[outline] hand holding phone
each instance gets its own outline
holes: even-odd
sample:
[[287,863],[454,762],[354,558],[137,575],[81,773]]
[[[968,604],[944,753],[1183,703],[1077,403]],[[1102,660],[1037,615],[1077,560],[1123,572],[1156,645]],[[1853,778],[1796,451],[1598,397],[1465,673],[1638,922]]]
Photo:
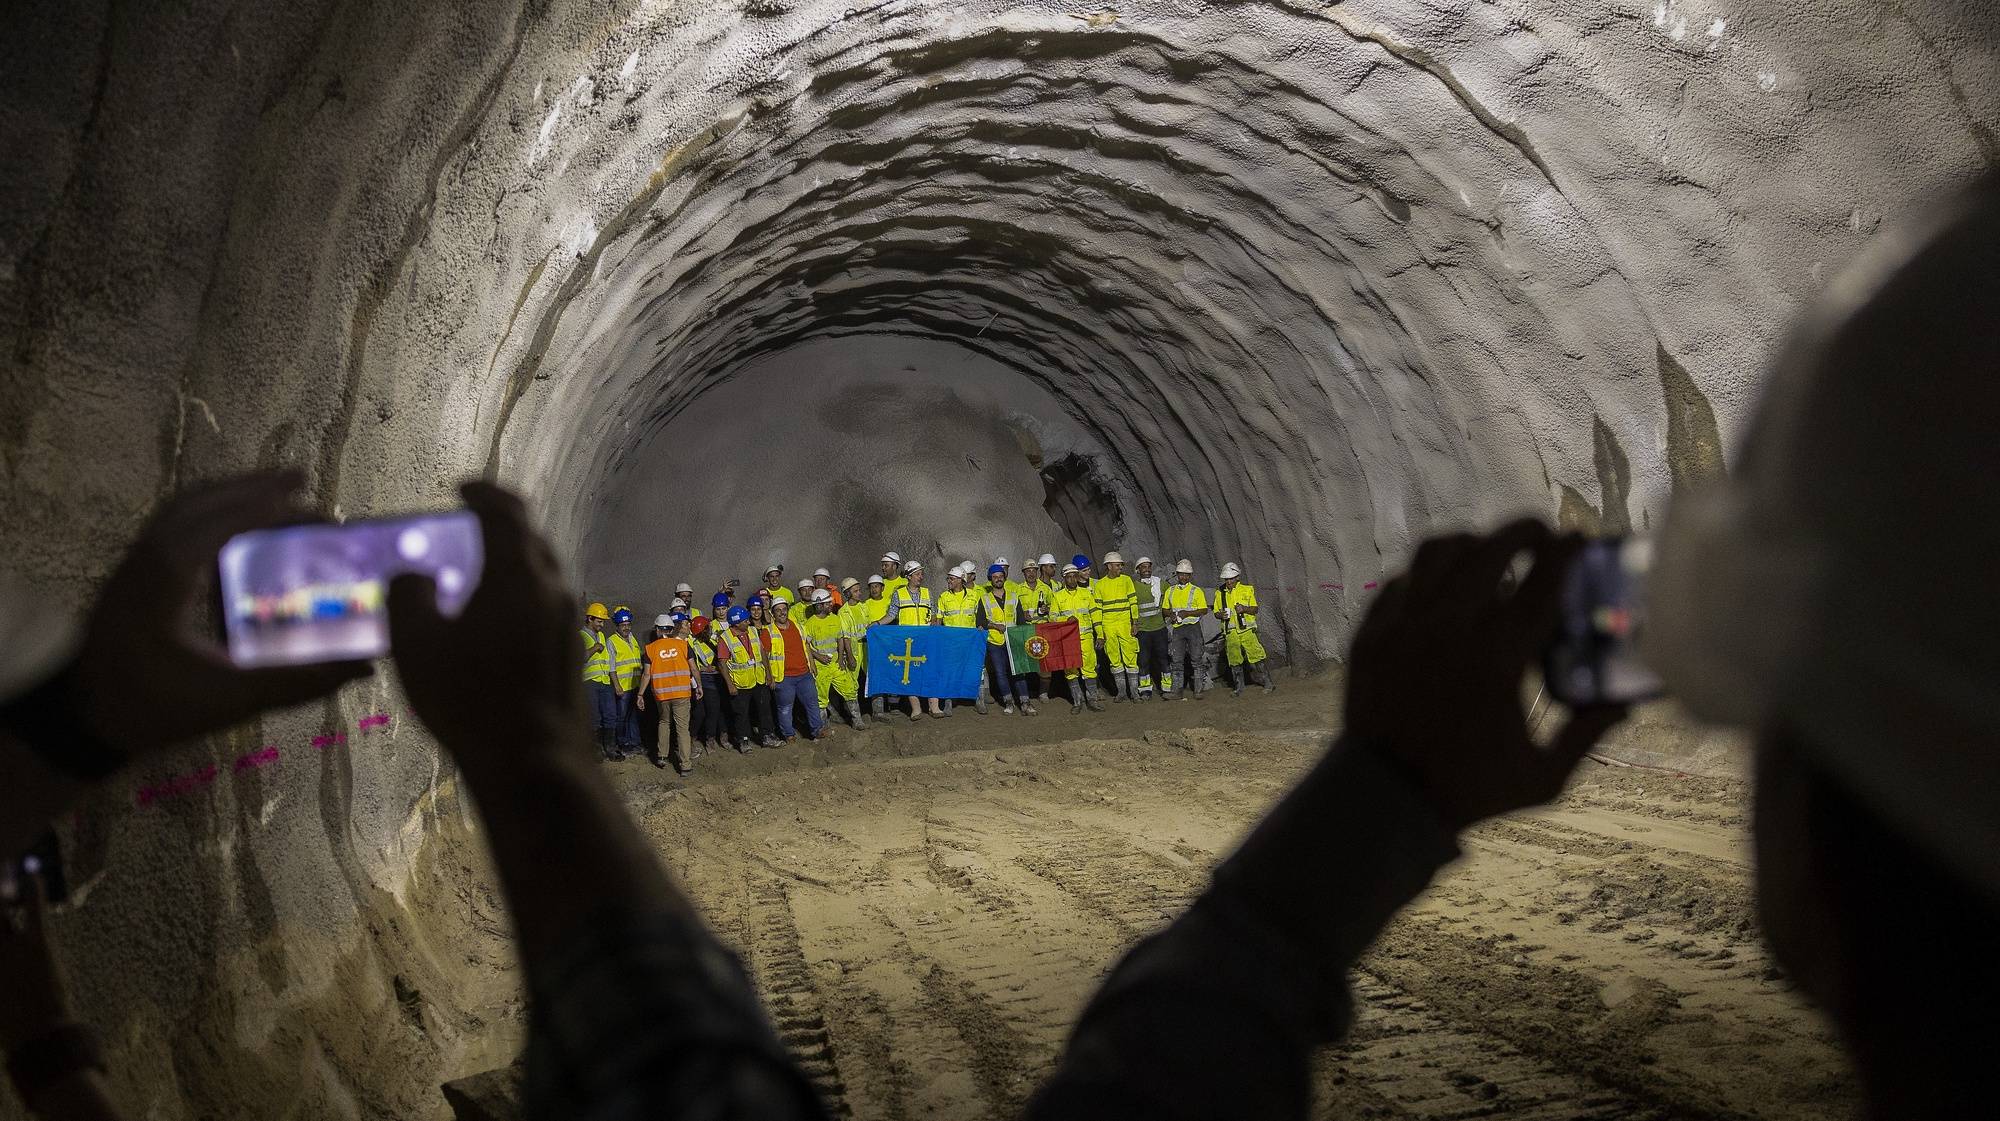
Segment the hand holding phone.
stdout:
[[1645,580],[1652,554],[1650,542],[1640,538],[1614,538],[1586,541],[1566,573],[1561,594],[1559,623],[1543,654],[1544,681],[1552,697],[1571,707],[1608,704],[1628,705],[1660,696],[1664,683],[1639,657],[1638,644],[1646,619]]
[[376,658],[388,654],[387,588],[393,578],[407,573],[428,576],[437,587],[438,608],[447,618],[458,615],[478,584],[483,558],[479,520],[469,510],[441,513],[254,531],[231,538],[219,552],[223,602],[231,660],[246,667]]

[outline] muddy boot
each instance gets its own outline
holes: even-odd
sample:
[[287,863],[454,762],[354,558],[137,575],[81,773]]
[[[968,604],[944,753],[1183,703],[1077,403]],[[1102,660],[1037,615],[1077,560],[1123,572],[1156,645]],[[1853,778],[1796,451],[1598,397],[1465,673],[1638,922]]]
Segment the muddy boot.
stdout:
[[1038,711],[1030,699],[1024,698],[1021,703],[1020,707],[1020,711],[1025,715],[1033,716],[1038,714]]
[[1079,714],[1083,711],[1084,697],[1084,687],[1081,681],[1070,681],[1071,689],[1072,716]]
[[1255,670],[1255,675],[1267,695],[1276,691],[1276,686],[1274,676],[1268,665],[1268,661],[1256,663]]
[[939,717],[947,718],[952,716],[953,701],[947,700],[932,699],[930,712],[934,718]]
[[1099,691],[1095,682],[1084,682],[1084,693],[1085,703],[1092,712],[1103,712],[1104,709],[1099,699]]
[[982,683],[975,702],[975,707],[977,714],[986,716],[989,712],[989,704],[986,686]]
[[1125,671],[1123,678],[1124,683],[1123,687],[1131,701],[1135,704],[1147,698],[1139,691],[1139,675],[1134,671]]
[[598,729],[595,734],[597,746],[600,752],[601,760],[608,762],[616,760],[614,745],[615,732],[605,729]]
[[849,724],[857,730],[865,730],[868,726],[867,720],[863,717],[861,708],[858,702],[850,702],[847,706],[849,714]]

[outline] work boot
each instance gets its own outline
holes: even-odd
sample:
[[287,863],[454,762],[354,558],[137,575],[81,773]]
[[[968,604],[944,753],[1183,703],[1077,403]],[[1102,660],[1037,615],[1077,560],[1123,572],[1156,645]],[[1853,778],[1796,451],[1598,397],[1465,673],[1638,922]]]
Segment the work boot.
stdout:
[[1232,698],[1239,698],[1244,692],[1246,679],[1248,675],[1246,671],[1233,675],[1231,692]]
[[1274,677],[1267,662],[1259,662],[1257,666],[1257,675],[1261,680],[1263,691],[1267,694],[1275,692],[1276,688]]
[[1010,716],[1016,714],[1016,709],[1014,705],[1011,701],[1003,701],[1001,709],[1001,714]]
[[851,726],[857,730],[865,730],[868,726],[866,720],[861,714],[858,708],[850,709],[850,717],[849,722]]
[[1071,682],[1071,693],[1072,715],[1080,714],[1083,710],[1085,692],[1083,684],[1079,681]]
[[978,714],[983,716],[989,714],[989,704],[986,690],[983,684],[975,701],[975,709]]
[[599,729],[594,733],[602,761],[615,761],[614,742],[614,733],[606,729]]
[[1099,691],[1097,685],[1093,682],[1084,682],[1084,696],[1087,707],[1094,712],[1103,712],[1104,709],[1099,699]]
[[1031,701],[1024,699],[1020,706],[1020,710],[1023,714],[1031,716],[1038,715],[1038,711]]
[[886,699],[884,695],[877,694],[871,698],[869,702],[873,715],[878,719],[884,718],[886,714]]
[[742,755],[748,755],[754,750],[747,740],[734,744],[735,750]]
[[1125,688],[1132,702],[1137,703],[1144,698],[1138,687],[1139,675],[1134,671],[1127,670],[1124,674]]
[[953,701],[949,700],[943,700],[932,698],[931,703],[931,716],[936,717],[948,717],[952,716]]

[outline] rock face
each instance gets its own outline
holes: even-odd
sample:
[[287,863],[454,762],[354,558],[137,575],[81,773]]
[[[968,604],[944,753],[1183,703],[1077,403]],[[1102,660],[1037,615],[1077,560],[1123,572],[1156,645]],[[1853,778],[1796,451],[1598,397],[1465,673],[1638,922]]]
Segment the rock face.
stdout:
[[[890,336],[966,351],[928,369],[1010,371],[1073,428],[1134,547],[1244,563],[1263,594],[1267,639],[1300,662],[1336,655],[1378,580],[1428,532],[1522,509],[1609,529],[1648,527],[1675,488],[1722,469],[1789,312],[1876,232],[1996,162],[2000,85],[1995,8],[1981,0],[1586,0],[1117,3],[590,0],[224,4],[45,3],[10,15],[0,75],[0,323],[8,335],[0,425],[0,566],[79,603],[158,496],[190,480],[268,462],[306,465],[315,494],[346,517],[446,502],[456,478],[487,470],[533,494],[555,539],[584,570],[651,596],[597,525],[668,462],[709,394],[808,343],[860,371]],[[413,725],[366,749],[307,746],[400,702],[377,684],[191,750],[135,783],[221,764],[224,779],[168,807],[108,789],[78,827],[86,892],[65,926],[95,974],[85,1000],[119,1047],[135,1114],[405,1116],[446,1077],[478,1068],[475,994],[430,947],[465,932],[459,899],[478,888],[448,770]],[[1015,473],[995,472],[968,497],[1006,509],[1010,549],[1048,520]],[[758,496],[775,524],[825,506],[815,489],[766,494],[748,471],[717,479],[718,499]],[[978,523],[923,515],[904,526],[954,548]],[[265,743],[286,749],[281,764],[232,775],[228,761]],[[969,408],[957,430],[989,442],[1005,418]],[[842,561],[876,548],[858,523],[836,542]],[[244,1108],[247,1083],[281,1087]]]

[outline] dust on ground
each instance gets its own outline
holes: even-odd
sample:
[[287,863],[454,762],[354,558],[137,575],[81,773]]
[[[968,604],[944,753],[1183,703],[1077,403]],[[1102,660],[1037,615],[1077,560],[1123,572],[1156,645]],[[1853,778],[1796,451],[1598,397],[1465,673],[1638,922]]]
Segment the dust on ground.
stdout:
[[[1317,755],[1333,720],[1339,681],[1325,674],[1265,695],[1108,707],[1106,714],[960,715],[752,754],[703,759],[689,781],[635,762],[614,769],[650,837],[726,941],[744,955],[779,1030],[839,1116],[873,1119],[1009,1117],[1048,1072],[1082,1002],[1129,943],[1170,919],[1202,886],[1210,866]],[[1827,1025],[1802,1003],[1761,947],[1753,920],[1742,782],[1592,764],[1558,805],[1473,829],[1461,859],[1389,930],[1355,970],[1356,1030],[1317,1062],[1317,1116],[1348,1118],[1831,1118],[1852,1113],[1856,1087]]]

